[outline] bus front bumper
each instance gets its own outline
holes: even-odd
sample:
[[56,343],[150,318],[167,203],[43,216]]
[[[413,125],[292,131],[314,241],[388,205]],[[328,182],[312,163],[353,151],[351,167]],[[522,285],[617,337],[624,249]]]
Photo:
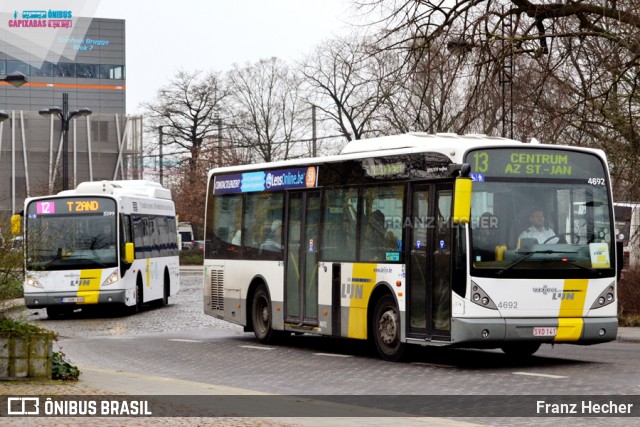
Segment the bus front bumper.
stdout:
[[617,338],[618,319],[614,317],[608,318],[544,318],[502,319],[498,318],[488,319],[466,319],[456,318],[452,319],[451,332],[452,344],[457,345],[466,343],[491,347],[499,346],[505,342],[531,342],[554,343],[592,344],[612,341]]
[[124,304],[126,300],[125,295],[125,290],[100,290],[102,291],[70,292],[58,292],[36,293],[31,294],[27,293],[24,295],[26,307],[31,309],[52,306],[60,306],[106,304]]

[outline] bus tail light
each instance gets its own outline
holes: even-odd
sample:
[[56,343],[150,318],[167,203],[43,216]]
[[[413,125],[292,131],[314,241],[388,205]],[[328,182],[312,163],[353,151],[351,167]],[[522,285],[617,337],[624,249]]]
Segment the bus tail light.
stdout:
[[615,301],[615,287],[613,282],[608,287],[603,290],[600,295],[596,298],[595,302],[592,304],[591,309],[596,309],[610,304]]
[[108,276],[104,281],[102,284],[102,286],[107,286],[117,282],[119,280],[118,271],[119,270],[116,270]]

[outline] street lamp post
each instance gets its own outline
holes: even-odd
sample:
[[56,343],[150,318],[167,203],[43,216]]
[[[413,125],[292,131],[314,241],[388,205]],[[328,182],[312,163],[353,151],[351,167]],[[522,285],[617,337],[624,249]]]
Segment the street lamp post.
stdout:
[[26,76],[22,73],[18,72],[14,72],[1,79],[0,80],[0,81],[5,82],[6,82],[17,88],[23,85],[27,82],[27,80]]
[[58,107],[52,107],[40,110],[39,114],[44,116],[47,115],[54,115],[61,119],[63,138],[62,157],[62,189],[67,191],[68,187],[68,137],[69,123],[73,118],[87,116],[93,113],[89,108],[83,108],[69,112],[68,109],[68,93],[63,93],[63,105],[62,109]]

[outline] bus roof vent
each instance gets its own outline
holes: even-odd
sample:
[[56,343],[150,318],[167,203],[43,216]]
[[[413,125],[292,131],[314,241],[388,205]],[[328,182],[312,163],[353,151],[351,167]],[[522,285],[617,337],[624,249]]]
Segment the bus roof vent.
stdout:
[[112,182],[108,181],[94,181],[90,182],[79,183],[75,191],[76,194],[113,194],[115,188],[118,188],[118,186]]
[[65,194],[110,194],[133,195],[163,199],[172,200],[171,191],[166,189],[159,183],[147,180],[125,180],[105,181],[93,181],[80,183],[75,190],[66,192]]

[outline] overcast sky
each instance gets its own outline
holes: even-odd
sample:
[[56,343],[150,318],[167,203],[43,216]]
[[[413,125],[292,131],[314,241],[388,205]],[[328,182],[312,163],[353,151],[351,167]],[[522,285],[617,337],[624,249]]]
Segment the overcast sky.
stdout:
[[100,0],[94,17],[126,19],[127,113],[132,114],[140,112],[139,103],[154,100],[159,88],[169,82],[178,70],[229,71],[235,62],[240,65],[275,56],[287,61],[299,60],[319,42],[349,32],[350,13],[348,0],[180,0],[176,1],[158,0]]

